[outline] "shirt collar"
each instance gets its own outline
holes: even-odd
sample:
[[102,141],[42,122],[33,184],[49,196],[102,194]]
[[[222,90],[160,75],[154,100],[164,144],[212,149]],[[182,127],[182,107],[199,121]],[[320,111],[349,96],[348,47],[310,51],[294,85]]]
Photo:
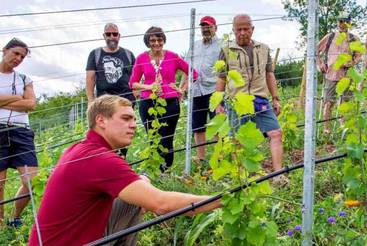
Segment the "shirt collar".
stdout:
[[98,144],[109,149],[113,149],[111,147],[105,139],[95,131],[93,129],[89,129],[87,133],[86,139],[90,141]]
[[[234,40],[230,42],[229,46],[230,48],[239,49],[243,49],[242,47],[237,44],[235,40]],[[260,43],[254,40],[251,40],[253,44],[253,47],[256,47],[261,45]]]

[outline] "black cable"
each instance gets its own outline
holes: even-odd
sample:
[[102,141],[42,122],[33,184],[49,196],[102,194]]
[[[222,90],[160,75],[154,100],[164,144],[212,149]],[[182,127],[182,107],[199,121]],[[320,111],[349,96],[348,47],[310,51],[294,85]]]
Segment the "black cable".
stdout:
[[[316,125],[317,124],[323,123],[336,120],[344,118],[342,117],[344,116],[340,116],[336,117],[333,117],[329,119],[327,119],[316,121]],[[298,124],[296,127],[298,128],[303,127],[306,125],[304,124]],[[363,111],[359,114],[366,114],[367,112],[367,111]]]
[[[216,199],[212,200],[212,199],[223,195],[223,193],[213,197],[206,200],[184,208],[177,210],[165,215],[159,217],[151,221],[149,221],[149,225],[135,231],[130,232],[127,234],[123,231],[127,231],[130,229],[135,230],[139,225],[139,228],[148,222],[143,223],[119,232],[118,238],[122,237],[140,230],[142,230],[148,227],[162,222],[173,217],[165,218],[173,213],[177,214],[174,217],[181,215],[192,210],[200,207],[210,203],[216,200],[220,199],[220,197]],[[229,191],[232,193],[236,192],[249,186],[253,183],[260,183],[264,181],[282,174],[290,172],[303,167],[304,165],[302,162],[301,164],[293,165],[289,167],[288,166],[282,169],[261,177],[254,181],[249,183],[249,185],[241,187],[240,186]],[[338,155],[323,158],[315,160],[315,164],[318,164],[339,159],[347,157],[346,153]],[[29,197],[29,194],[23,195],[6,200],[0,201],[0,205],[2,205],[18,200]],[[203,143],[205,144],[200,144],[192,147],[197,147],[202,146],[209,143]],[[152,224],[155,220],[159,220],[161,222]],[[185,210],[185,212],[179,212],[182,210],[186,209],[189,208],[189,210]],[[164,217],[163,221],[160,217]],[[118,233],[116,233],[111,235],[112,236]],[[208,142],[213,144],[214,142]],[[134,165],[132,162],[130,165]],[[120,233],[124,233],[122,236]],[[110,241],[117,239],[115,238]],[[103,245],[101,244],[95,244],[98,245]],[[364,150],[367,152],[367,149]]]
[[0,15],[0,18],[5,17],[25,16],[40,15],[54,14],[67,13],[83,12],[94,11],[108,10],[121,9],[133,8],[152,7],[160,6],[175,5],[183,4],[198,3],[202,2],[217,1],[215,0],[194,0],[192,1],[168,2],[164,3],[145,4],[139,5],[118,6],[112,7],[89,8],[81,9],[64,10],[54,11],[36,12],[26,13],[8,14],[4,14]]
[[[190,205],[183,208],[179,209],[158,217],[154,219],[128,228],[118,232],[112,234],[106,237],[87,244],[87,246],[96,246],[103,245],[107,243],[145,229],[147,228],[161,223],[172,218],[179,216],[211,203],[218,200],[222,198],[225,192],[217,195],[210,198]],[[275,177],[304,167],[303,163],[288,167],[286,167],[259,178],[254,181],[248,183],[237,187],[230,190],[229,193],[234,193],[240,191],[249,187],[254,184],[257,184]],[[344,153],[336,156],[328,157],[316,160],[314,164],[318,164],[334,160],[343,158],[348,155]]]
[[5,204],[10,203],[14,201],[29,197],[31,196],[29,194],[25,194],[17,197],[16,197],[6,200],[0,201],[0,206]]

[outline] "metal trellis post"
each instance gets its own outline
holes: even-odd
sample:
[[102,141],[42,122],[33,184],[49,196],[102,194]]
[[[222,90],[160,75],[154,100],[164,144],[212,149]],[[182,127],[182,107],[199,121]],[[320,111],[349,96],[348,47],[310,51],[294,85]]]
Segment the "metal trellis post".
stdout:
[[187,113],[188,116],[187,119],[186,129],[187,127],[186,136],[186,155],[185,170],[185,174],[188,175],[190,174],[191,164],[191,152],[192,120],[192,92],[193,74],[194,50],[194,46],[195,24],[195,8],[192,8],[191,11],[190,40],[190,44],[189,55],[190,59],[189,66],[188,82],[188,86]]
[[80,102],[81,107],[80,120],[81,124],[84,125],[83,122],[84,124],[83,120],[84,122],[84,100],[83,99],[85,98],[81,97],[81,104]]
[[40,246],[42,246],[43,245],[42,240],[40,229],[37,217],[35,205],[33,194],[31,181],[30,176],[28,171],[28,167],[29,166],[25,165],[25,174],[27,181],[28,188],[29,190],[29,194],[31,202],[32,207],[32,211],[34,218],[37,235],[39,243]]
[[304,148],[304,166],[303,189],[302,225],[302,231],[304,238],[302,242],[302,246],[311,246],[312,244],[313,215],[314,195],[314,178],[315,156],[315,141],[316,105],[315,101],[317,80],[316,57],[316,44],[318,33],[318,17],[317,12],[318,0],[310,0],[308,3],[308,22],[307,45],[307,75],[306,92],[305,115],[305,125]]

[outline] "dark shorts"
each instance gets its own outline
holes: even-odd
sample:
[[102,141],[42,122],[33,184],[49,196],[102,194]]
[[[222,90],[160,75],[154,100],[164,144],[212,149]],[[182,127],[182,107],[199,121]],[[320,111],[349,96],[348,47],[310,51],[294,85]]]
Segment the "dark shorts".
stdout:
[[192,128],[193,132],[205,132],[206,128],[205,126],[207,122],[207,120],[208,114],[210,119],[214,118],[215,114],[215,112],[211,112],[209,109],[209,104],[210,98],[212,94],[208,94],[210,95],[206,95],[198,97],[194,97],[193,99],[193,103],[192,124]]
[[[233,130],[237,131],[240,126],[244,124],[248,121],[250,120],[254,122],[259,130],[265,135],[263,136],[267,136],[266,133],[273,130],[277,130],[280,129],[280,126],[276,116],[275,115],[272,109],[272,107],[269,102],[268,108],[270,109],[255,114],[255,115],[251,116],[251,115],[243,115],[239,121],[237,114],[233,113],[234,120],[233,118],[233,125],[232,130]],[[231,122],[232,114],[232,113],[229,109],[228,114]]]
[[14,168],[23,166],[27,165],[33,167],[38,166],[38,163],[35,150],[34,139],[34,134],[32,130],[27,128],[21,127],[8,127],[4,125],[0,124],[0,171],[10,168]]
[[[325,78],[324,81],[324,97],[325,102],[328,102],[335,103],[337,99],[336,86],[338,82],[339,81],[335,81],[329,80]],[[350,90],[346,90],[341,97],[341,100],[344,101],[348,101],[353,95],[351,91]]]

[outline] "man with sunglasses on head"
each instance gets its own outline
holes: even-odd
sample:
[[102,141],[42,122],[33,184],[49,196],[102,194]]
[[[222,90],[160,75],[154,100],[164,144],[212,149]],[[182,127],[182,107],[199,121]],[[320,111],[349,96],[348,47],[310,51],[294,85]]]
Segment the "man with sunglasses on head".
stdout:
[[[362,54],[356,52],[352,52],[349,47],[349,43],[355,41],[359,40],[357,36],[349,32],[349,29],[352,21],[350,16],[343,13],[337,17],[338,25],[338,30],[327,34],[319,41],[317,52],[317,63],[320,70],[324,75],[324,105],[323,114],[324,120],[330,119],[333,105],[335,104],[336,98],[336,86],[339,80],[345,77],[348,68],[353,66],[359,62]],[[352,60],[343,66],[338,70],[333,70],[333,65],[336,61],[338,57],[341,53],[346,53],[352,55]],[[331,131],[329,122],[325,122],[324,134],[329,134]],[[337,41],[339,37],[342,33],[346,33],[346,39],[339,45]],[[342,100],[352,95],[347,90],[342,97]],[[323,55],[324,59],[321,59]]]
[[[135,58],[133,54],[130,50],[120,47],[119,46],[120,34],[117,25],[113,23],[107,23],[104,28],[104,32],[103,36],[107,46],[97,48],[90,52],[87,63],[86,70],[86,93],[88,100],[88,104],[96,98],[104,94],[117,95],[128,99],[135,104],[135,97],[129,86],[129,82],[132,71],[132,68],[135,62]],[[121,150],[121,154],[124,158],[127,153],[127,149]],[[95,87],[96,89],[96,96],[95,93]]]

